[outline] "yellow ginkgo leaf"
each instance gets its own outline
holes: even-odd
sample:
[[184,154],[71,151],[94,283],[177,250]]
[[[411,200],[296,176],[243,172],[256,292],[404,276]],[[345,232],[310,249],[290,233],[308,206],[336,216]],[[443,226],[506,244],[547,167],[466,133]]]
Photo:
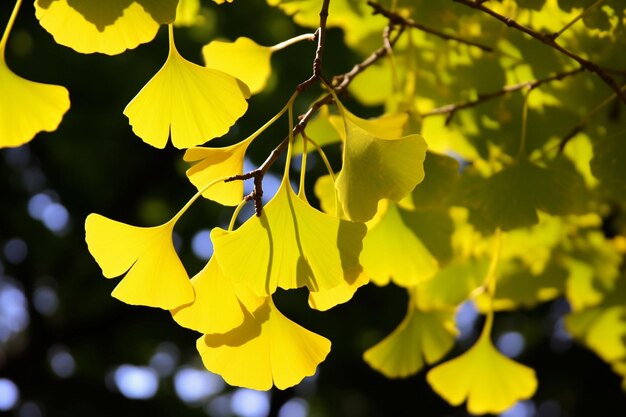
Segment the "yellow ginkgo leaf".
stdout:
[[200,13],[201,9],[201,0],[178,0],[178,3],[176,11],[176,18],[173,24],[177,27],[190,27],[199,24],[203,23],[205,19]]
[[85,221],[86,241],[90,252],[101,268],[106,278],[113,278],[128,272],[112,292],[113,296],[128,304],[156,307],[170,310],[192,302],[194,298],[194,291],[184,267],[177,255],[172,242],[174,219],[160,226],[147,228],[133,226],[112,220],[97,214],[90,214]]
[[28,142],[38,133],[42,131],[50,132],[56,130],[70,106],[69,94],[66,88],[61,86],[39,83],[27,80],[16,75],[7,66],[4,59],[0,59],[0,85],[2,89],[2,98],[0,102],[0,148],[19,146]]
[[225,334],[219,335],[206,335],[198,339],[197,348],[207,369],[222,376],[228,384],[259,390],[268,390],[274,385],[280,389],[286,389],[299,383],[304,377],[313,375],[317,367],[328,355],[331,345],[330,341],[323,337],[309,331],[283,316],[268,296],[267,302],[251,315],[247,312],[243,325]]
[[454,310],[450,309],[445,311],[421,311],[415,308],[415,302],[410,302],[406,316],[397,328],[389,335],[377,344],[366,351],[363,356],[364,360],[373,368],[390,378],[401,378],[416,374],[425,364],[431,364],[439,360],[454,346],[454,342],[457,331],[454,324]]
[[483,333],[476,344],[460,356],[437,366],[428,372],[426,378],[432,389],[452,405],[457,406],[467,400],[467,410],[473,414],[484,414],[488,413],[497,414],[509,408],[517,401],[530,398],[537,389],[537,380],[534,370],[510,359],[498,352],[491,342],[488,331]]
[[361,262],[366,272],[375,284],[381,286],[387,285],[391,279],[397,285],[408,288],[431,278],[438,269],[438,262],[411,229],[403,222],[396,204],[392,202],[386,202],[381,219],[372,226],[368,225],[369,230],[363,242],[363,251],[361,255]]
[[[187,170],[186,175],[195,187],[199,190],[203,188],[210,182],[217,178],[235,175],[242,173],[245,154],[253,136],[248,139],[227,147],[219,148],[197,147],[191,148],[186,151],[184,157],[185,161],[194,163],[192,167]],[[217,202],[223,205],[232,206],[239,204],[243,198],[243,181],[233,181],[229,182],[221,182],[203,192],[203,197]]]
[[2,98],[0,102],[0,148],[15,147],[22,145],[30,141],[38,133],[42,131],[50,132],[56,130],[70,106],[69,94],[66,88],[60,86],[40,83],[27,80],[18,76],[9,69],[5,60],[5,51],[8,38],[18,13],[21,2],[17,2],[14,8],[0,41],[0,88],[2,92]]
[[402,200],[424,177],[423,162],[425,158],[427,145],[423,138],[417,134],[401,137],[395,129],[391,129],[388,120],[364,120],[350,113],[338,103],[342,113],[345,130],[345,142],[343,154],[343,166],[336,182],[339,199],[347,216],[354,221],[367,221],[375,215],[379,200],[385,198],[395,201]]
[[262,296],[273,294],[277,287],[291,289],[305,286],[311,291],[330,290],[345,281],[351,282],[361,271],[359,256],[362,246],[362,240],[366,232],[365,225],[339,219],[320,212],[294,193],[286,175],[276,194],[264,208],[260,217],[254,216],[233,232],[217,228],[213,229],[211,237],[215,247],[217,260],[226,276],[249,287],[255,293]]
[[202,50],[206,67],[228,73],[241,80],[249,86],[251,94],[255,94],[263,90],[271,73],[271,67],[270,63],[273,50],[271,47],[262,46],[250,39],[245,37],[241,37],[233,42],[213,41],[203,47]]
[[223,72],[199,66],[184,59],[177,51],[174,42],[172,26],[169,26],[170,46],[168,57],[164,65],[125,108],[124,113],[128,118],[135,134],[147,143],[158,148],[164,148],[171,133],[172,143],[176,148],[189,148],[225,134],[238,118],[246,112],[248,105],[245,99],[250,96],[246,86],[236,78]]
[[223,275],[213,256],[207,264],[197,275],[192,278],[191,282],[195,291],[195,300],[190,304],[184,305],[172,311],[172,315],[175,321],[180,325],[206,334],[227,332],[242,324],[244,319],[244,306],[240,303],[232,281]]
[[359,288],[369,283],[369,278],[365,273],[361,273],[351,282],[345,281],[333,288],[326,290],[309,293],[308,302],[311,308],[321,311],[325,311],[338,305],[346,302],[350,300]]
[[57,43],[71,48],[81,53],[91,53],[98,52],[110,55],[118,54],[152,40],[155,36],[161,24],[174,22],[178,0],[129,0],[121,1],[105,0],[95,1],[49,0],[35,0],[35,8],[36,16],[40,23],[54,38]]

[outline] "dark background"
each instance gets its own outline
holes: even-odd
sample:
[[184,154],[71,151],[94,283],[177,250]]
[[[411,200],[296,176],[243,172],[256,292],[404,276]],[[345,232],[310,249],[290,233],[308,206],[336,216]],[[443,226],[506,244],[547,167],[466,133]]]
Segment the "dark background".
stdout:
[[[202,369],[195,348],[196,333],[178,327],[165,311],[125,305],[109,296],[118,280],[104,280],[98,267],[85,248],[83,221],[93,211],[133,225],[158,225],[175,213],[195,191],[185,178],[181,152],[169,146],[164,150],[156,150],[133,135],[122,109],[164,62],[167,49],[165,26],[153,42],[118,56],[82,55],[56,43],[37,23],[31,1],[23,5],[7,47],[7,61],[14,72],[28,79],[64,85],[70,90],[72,105],[57,132],[39,134],[28,146],[0,151],[0,327],[13,328],[0,334],[0,379],[12,380],[19,390],[19,400],[7,414],[22,417],[53,416],[202,416],[229,402],[234,389],[229,387],[191,404],[181,401],[173,383],[176,369]],[[360,290],[351,302],[323,314],[307,308],[305,292],[279,293],[278,303],[286,316],[333,341],[333,350],[321,365],[317,377],[292,390],[271,392],[271,415],[277,415],[281,405],[295,396],[307,402],[310,416],[464,416],[464,407],[451,408],[426,385],[423,372],[404,380],[388,380],[369,368],[361,358],[362,352],[390,332],[405,314],[406,294],[401,288],[369,286]],[[515,330],[524,336],[525,348],[518,360],[536,369],[541,384],[533,400],[511,412],[509,416],[624,416],[626,401],[619,379],[596,355],[570,341],[561,329],[559,318],[567,311],[561,300],[530,311],[497,315],[495,335]],[[238,1],[233,5],[216,6],[211,2],[203,3],[217,19],[208,29],[176,29],[177,46],[184,57],[201,64],[200,47],[215,37],[247,36],[266,46],[310,30],[294,26],[290,19],[261,0]],[[310,75],[314,44],[302,43],[275,55],[273,65],[274,74],[267,91],[251,99],[249,111],[225,140],[246,137],[282,107],[297,84]],[[176,362],[176,366],[159,379],[158,392],[148,400],[126,399],[116,384],[114,374],[119,365],[148,366],[158,351]],[[207,201],[199,201],[177,226],[180,254],[191,275],[200,269],[204,262],[193,253],[191,242],[196,233],[227,222],[232,212]],[[325,73],[330,76],[347,70],[360,59],[343,46],[341,31],[330,29],[326,52]],[[43,194],[58,211],[47,219],[52,222],[64,207],[69,215],[67,225],[56,231],[28,213]],[[284,135],[286,122],[273,127],[251,150],[251,160],[257,166]],[[480,325],[480,317],[461,343],[450,355],[456,355],[468,346]],[[0,2],[0,27],[6,23],[14,2]],[[315,90],[298,101],[301,113],[319,90]],[[322,172],[319,162],[308,176],[310,182]],[[376,114],[377,109],[359,109],[360,115]]]

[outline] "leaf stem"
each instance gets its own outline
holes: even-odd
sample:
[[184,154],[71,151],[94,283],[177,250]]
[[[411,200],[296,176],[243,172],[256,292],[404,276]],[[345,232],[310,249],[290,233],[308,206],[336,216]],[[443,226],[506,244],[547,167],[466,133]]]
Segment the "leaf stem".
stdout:
[[597,0],[596,2],[586,8],[578,15],[561,29],[557,32],[549,36],[553,39],[554,41],[578,21],[585,16],[585,15],[596,7],[602,4],[606,0]]
[[278,51],[297,43],[305,40],[314,41],[316,37],[315,33],[309,33],[307,34],[303,34],[284,41],[270,47],[268,48],[272,51]]
[[485,279],[486,291],[490,298],[490,306],[484,327],[482,331],[481,337],[488,337],[490,334],[493,326],[494,316],[494,303],[496,291],[497,276],[496,272],[500,257],[501,252],[502,234],[500,228],[497,228],[494,235],[494,244],[492,256]]
[[232,231],[234,228],[235,223],[238,216],[239,216],[240,212],[245,204],[247,203],[247,200],[243,199],[237,206],[234,211],[228,226],[228,231]]
[[303,131],[300,135],[304,138],[305,142],[309,142],[314,145],[323,162],[334,183],[335,179],[335,174],[325,153],[321,147],[316,141],[311,138]]
[[301,158],[300,177],[299,183],[298,196],[306,200],[305,190],[305,176],[307,165],[307,147],[308,143],[305,137],[302,137],[303,143],[303,150],[301,154]]
[[[562,138],[558,146],[559,154],[563,152],[565,147],[569,141],[582,131],[592,118],[599,112],[615,100],[617,96],[616,94],[612,94],[609,96],[587,113],[583,116],[578,124],[566,135]],[[626,84],[621,87],[621,91],[626,91]]]
[[526,155],[526,149],[525,151],[527,131],[528,117],[528,112],[529,104],[528,106],[529,96],[533,90],[531,87],[524,96],[522,111],[522,115],[520,141],[518,153],[517,158],[518,161]]
[[222,177],[214,180],[210,182],[206,185],[197,191],[197,192],[176,214],[169,222],[175,222],[179,220],[182,216],[191,206],[206,190],[215,185],[222,182],[226,181],[229,177]]
[[4,55],[9,35],[12,29],[16,19],[18,13],[22,3],[22,0],[17,0],[15,5],[10,16],[0,41],[0,60],[4,61]]

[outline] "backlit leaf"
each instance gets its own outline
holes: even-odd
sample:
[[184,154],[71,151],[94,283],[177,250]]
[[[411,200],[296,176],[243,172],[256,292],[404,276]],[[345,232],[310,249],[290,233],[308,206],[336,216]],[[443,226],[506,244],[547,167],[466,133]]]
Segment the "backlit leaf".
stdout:
[[69,94],[66,88],[56,85],[46,84],[30,81],[20,77],[9,69],[2,54],[0,58],[0,84],[2,91],[2,98],[0,102],[0,148],[20,146],[30,141],[38,133],[42,131],[50,132],[56,130],[70,106]]
[[[189,148],[185,153],[184,160],[194,164],[186,172],[187,177],[198,190],[202,189],[210,182],[218,178],[241,174],[243,170],[244,157],[251,140],[245,140],[227,147],[220,148],[198,147]],[[233,181],[229,182],[221,182],[203,192],[203,197],[217,202],[223,205],[233,206],[239,204],[243,198],[243,181]]]
[[259,390],[269,390],[273,385],[280,389],[286,389],[299,383],[304,377],[313,375],[319,363],[323,361],[329,353],[331,344],[328,340],[307,330],[283,316],[269,297],[265,303],[252,314],[247,313],[243,325],[225,334],[209,334],[198,339],[197,348],[207,369],[222,376],[228,384]]
[[156,307],[170,310],[194,301],[194,291],[187,274],[173,246],[172,238],[174,219],[158,227],[136,227],[112,220],[97,214],[90,214],[85,221],[86,241],[90,252],[101,268],[105,278],[113,278],[128,272],[112,292],[113,296],[128,304]]
[[246,83],[250,90],[251,94],[255,94],[263,90],[271,73],[271,68],[270,61],[273,50],[269,47],[262,46],[250,39],[245,37],[241,37],[232,42],[227,42],[215,40],[206,45],[202,49],[205,65],[209,68],[221,71],[229,74],[237,78]]
[[351,282],[361,271],[359,257],[366,228],[363,224],[354,223],[333,217],[316,210],[294,193],[287,179],[283,179],[277,193],[264,208],[260,217],[253,216],[235,231],[229,232],[219,228],[213,229],[211,236],[215,246],[218,261],[225,275],[248,286],[259,296],[273,294],[277,287],[291,289],[305,286],[311,291],[320,291],[332,289],[345,281]]
[[91,53],[98,52],[110,55],[118,54],[128,49],[132,49],[143,43],[151,41],[155,36],[161,24],[174,22],[178,0],[128,0],[120,1],[104,0],[96,1],[74,0],[35,0],[35,8],[36,16],[42,27],[52,34],[56,42],[69,47],[81,53]]
[[441,359],[454,345],[455,336],[457,332],[454,323],[454,311],[421,311],[416,308],[414,302],[410,302],[406,316],[397,328],[389,335],[377,344],[366,351],[363,356],[364,360],[373,368],[390,378],[402,378],[415,374],[426,364],[431,364]]
[[213,256],[202,270],[192,278],[191,282],[195,292],[195,300],[190,304],[182,306],[172,311],[173,319],[181,326],[192,329],[204,334],[215,333],[225,333],[242,324],[244,319],[244,308],[239,301],[232,281],[223,275],[215,258]]
[[170,26],[170,47],[168,56],[164,65],[125,108],[124,113],[128,118],[135,134],[147,143],[158,148],[164,148],[171,133],[172,143],[176,148],[189,148],[225,134],[238,118],[246,112],[248,106],[245,99],[249,96],[248,88],[237,79],[223,72],[199,66],[184,59],[177,51],[174,42],[172,29]]
[[433,389],[454,407],[467,401],[467,410],[473,414],[497,414],[509,408],[518,401],[530,398],[537,389],[537,381],[534,370],[518,363],[506,357],[496,350],[491,341],[488,333],[483,333],[474,346],[460,356],[437,366],[428,372],[426,379]]
[[407,195],[424,177],[423,162],[426,151],[426,143],[422,137],[416,134],[402,137],[395,135],[396,131],[389,132],[389,121],[365,120],[353,115],[339,104],[342,112],[345,131],[345,140],[343,156],[343,167],[337,178],[336,184],[339,199],[347,216],[354,221],[367,221],[375,215],[379,199],[386,198],[397,202]]
[[403,287],[411,287],[422,281],[426,281],[434,275],[438,268],[438,262],[412,230],[403,221],[396,204],[388,202],[380,220],[370,228],[363,242],[363,251],[361,255],[361,261],[366,272],[374,283],[378,285],[387,285],[391,279],[396,284]]

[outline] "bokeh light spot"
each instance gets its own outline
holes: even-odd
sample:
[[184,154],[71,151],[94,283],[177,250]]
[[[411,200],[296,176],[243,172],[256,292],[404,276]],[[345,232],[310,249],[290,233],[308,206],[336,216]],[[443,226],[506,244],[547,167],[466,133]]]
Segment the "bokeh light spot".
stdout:
[[4,378],[0,378],[0,411],[7,411],[13,409],[19,401],[19,392],[18,388],[14,382],[8,379]]
[[243,417],[265,417],[268,415],[270,407],[270,401],[269,394],[266,392],[251,390],[252,389],[239,388],[233,394],[231,400],[231,408],[234,413]]
[[177,395],[183,401],[187,403],[197,403],[221,391],[225,385],[222,379],[218,376],[207,371],[197,369],[190,367],[181,367],[176,373],[174,377],[174,384]]
[[525,347],[525,338],[518,332],[512,331],[510,332],[506,332],[500,335],[497,340],[496,344],[499,350],[505,355],[511,358],[518,357],[523,351]]
[[124,396],[130,399],[148,399],[153,397],[157,392],[159,383],[156,371],[148,367],[135,366],[126,364],[120,366],[115,370],[114,379],[117,387]]
[[4,255],[7,261],[13,264],[18,264],[24,261],[28,254],[28,248],[25,241],[18,238],[14,238],[6,242],[4,246]]
[[213,253],[213,245],[210,239],[210,230],[203,229],[197,232],[192,239],[192,250],[196,257],[202,260],[209,260]]
[[301,398],[292,398],[285,403],[281,408],[278,413],[278,417],[307,417],[309,408],[307,401]]

